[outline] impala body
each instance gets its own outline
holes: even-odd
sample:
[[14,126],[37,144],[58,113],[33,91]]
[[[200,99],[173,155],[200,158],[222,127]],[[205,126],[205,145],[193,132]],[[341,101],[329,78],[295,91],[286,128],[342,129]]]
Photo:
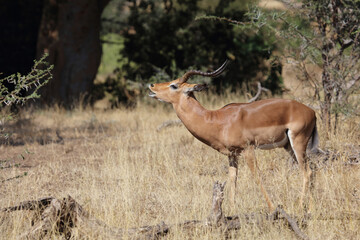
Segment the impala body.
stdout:
[[315,112],[311,109],[298,102],[292,100],[274,99],[263,100],[251,103],[236,103],[230,104],[218,110],[210,111],[203,108],[195,98],[194,96],[189,96],[184,105],[173,103],[177,114],[188,130],[199,140],[226,155],[240,154],[247,146],[252,145],[262,149],[272,149],[276,147],[285,147],[289,142],[288,136],[293,134],[297,135],[301,132],[307,132],[310,136],[315,126]]
[[303,198],[307,191],[312,172],[308,165],[306,154],[306,148],[311,138],[311,148],[316,150],[318,142],[318,136],[316,128],[316,119],[315,112],[310,108],[294,100],[274,99],[262,100],[250,103],[232,103],[214,111],[205,109],[196,99],[193,92],[207,89],[205,84],[189,84],[185,82],[193,75],[215,77],[223,72],[227,63],[225,63],[218,70],[208,73],[193,70],[186,73],[181,78],[165,83],[151,84],[149,87],[151,91],[150,96],[172,104],[177,115],[193,136],[220,152],[229,157],[230,201],[234,201],[238,164],[238,156],[243,154],[266,200],[270,210],[274,210],[274,206],[262,184],[254,153],[254,148],[267,149],[283,147],[296,159],[303,173],[303,188],[301,200],[303,204]]

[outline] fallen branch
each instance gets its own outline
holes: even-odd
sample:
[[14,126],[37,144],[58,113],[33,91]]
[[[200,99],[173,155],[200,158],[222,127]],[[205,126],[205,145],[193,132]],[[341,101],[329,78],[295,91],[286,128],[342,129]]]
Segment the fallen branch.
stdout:
[[302,239],[307,240],[310,238],[302,232],[298,226],[296,221],[288,214],[283,210],[281,206],[278,206],[276,210],[274,211],[280,213],[287,221],[291,228],[294,232],[298,238]]
[[28,201],[22,202],[17,206],[9,207],[1,209],[1,211],[6,212],[8,212],[20,210],[32,210],[39,209],[39,210],[43,209],[49,205],[54,198],[52,197],[46,197],[48,198],[44,198],[37,200]]
[[[124,238],[149,239],[157,239],[168,234],[174,230],[180,228],[184,230],[197,228],[208,229],[217,228],[224,232],[239,229],[246,224],[253,224],[262,225],[266,221],[271,223],[280,222],[286,222],[297,238],[306,240],[310,238],[302,232],[299,227],[297,218],[288,214],[281,206],[278,206],[274,212],[270,214],[261,213],[241,214],[234,216],[224,217],[222,210],[222,204],[224,197],[224,189],[225,183],[215,182],[213,189],[212,208],[208,217],[204,220],[192,220],[177,224],[166,224],[162,221],[160,224],[127,229],[111,227],[99,220],[93,217],[78,203],[70,196],[61,200],[51,197],[45,198],[35,201],[27,201],[15,206],[2,209],[1,212],[9,212],[21,210],[37,210],[40,214],[35,214],[36,218],[32,227],[29,231],[19,237],[19,239],[37,239],[46,237],[46,233],[63,234],[67,240],[73,236],[73,230],[76,226],[79,236],[87,236],[97,234],[106,239],[120,239]],[[337,216],[328,217],[319,215],[316,219],[331,220],[345,219],[360,220],[360,215],[355,213],[346,214],[342,213]]]

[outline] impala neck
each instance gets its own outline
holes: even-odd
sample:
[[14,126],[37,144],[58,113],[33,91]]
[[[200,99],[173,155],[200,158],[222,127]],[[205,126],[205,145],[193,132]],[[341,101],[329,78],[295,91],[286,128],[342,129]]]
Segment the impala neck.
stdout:
[[187,96],[182,96],[177,103],[172,103],[177,115],[186,127],[195,137],[202,138],[204,134],[203,129],[209,124],[211,124],[207,119],[211,111],[206,109],[200,104],[192,93]]

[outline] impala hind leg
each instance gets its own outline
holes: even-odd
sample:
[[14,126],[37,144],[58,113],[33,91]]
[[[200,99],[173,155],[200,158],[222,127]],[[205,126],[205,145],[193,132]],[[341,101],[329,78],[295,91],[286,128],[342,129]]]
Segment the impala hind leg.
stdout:
[[264,196],[270,211],[271,212],[273,212],[275,209],[273,204],[269,196],[262,183],[260,170],[258,167],[255,155],[255,150],[254,146],[249,146],[248,148],[244,150],[243,155],[246,160],[247,164],[250,169],[255,180],[255,181],[260,188],[261,191]]
[[314,174],[309,165],[308,157],[306,155],[306,151],[307,143],[306,136],[302,135],[298,135],[300,136],[292,137],[291,139],[292,147],[299,165],[299,167],[303,175],[303,184],[301,196],[300,201],[300,207],[301,205],[306,212],[308,208],[308,201],[305,202],[305,198],[309,191],[309,186],[310,188],[310,192],[312,192],[313,185],[314,179]]
[[237,156],[232,155],[228,157],[229,159],[229,173],[228,171],[229,177],[229,183],[228,185],[230,189],[229,190],[229,198],[230,204],[233,208],[235,205],[236,186],[236,185],[238,169],[238,160]]
[[289,154],[291,159],[289,159],[289,164],[293,166],[296,164],[297,164],[297,160],[294,152],[290,143],[289,141],[284,147],[284,148]]

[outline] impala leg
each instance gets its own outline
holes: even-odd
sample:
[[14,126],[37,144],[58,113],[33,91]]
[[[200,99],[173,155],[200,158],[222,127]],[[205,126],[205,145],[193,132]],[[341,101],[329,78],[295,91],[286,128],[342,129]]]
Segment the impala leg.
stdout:
[[306,150],[307,144],[304,144],[304,142],[307,143],[302,136],[298,136],[300,137],[294,139],[293,142],[293,149],[295,153],[296,158],[299,164],[299,167],[303,175],[303,184],[301,196],[300,201],[300,207],[301,205],[306,212],[308,208],[308,205],[307,200],[305,203],[305,198],[307,194],[309,191],[309,185],[310,187],[310,191],[312,190],[314,178],[314,175],[309,165],[308,159],[306,155]]
[[261,174],[256,161],[255,152],[254,146],[250,146],[242,153],[245,155],[243,155],[246,160],[247,164],[251,171],[256,183],[259,185],[261,191],[264,196],[270,211],[271,212],[273,212],[275,209],[273,204],[267,192],[263,186],[262,183],[260,175],[262,175]]
[[289,141],[284,147],[284,148],[289,154],[291,158],[289,161],[289,162],[292,166],[296,164],[297,164],[297,160],[294,152],[290,143]]
[[229,156],[229,178],[229,183],[228,185],[230,189],[229,190],[229,198],[230,204],[233,208],[235,205],[235,198],[236,186],[238,167],[238,160],[237,156]]

